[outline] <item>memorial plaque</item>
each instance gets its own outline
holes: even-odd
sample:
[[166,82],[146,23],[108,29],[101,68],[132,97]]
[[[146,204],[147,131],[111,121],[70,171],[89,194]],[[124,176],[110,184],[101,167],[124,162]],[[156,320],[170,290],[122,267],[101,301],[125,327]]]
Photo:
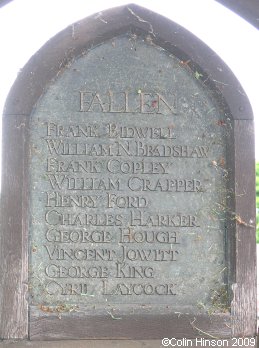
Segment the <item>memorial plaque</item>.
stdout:
[[233,127],[213,96],[202,84],[198,77],[178,59],[156,45],[147,37],[136,37],[128,34],[107,41],[76,60],[53,82],[37,104],[31,117],[30,132],[31,171],[30,182],[31,221],[30,226],[30,264],[31,268],[30,279],[33,305],[57,305],[65,303],[73,308],[81,303],[86,304],[169,304],[174,306],[176,311],[187,310],[195,313],[201,311],[214,311],[223,307],[228,310],[226,282],[227,270],[224,250],[227,188],[228,174],[226,156],[226,146],[231,136]]
[[[253,231],[254,218],[249,207],[247,211],[239,208],[238,195],[242,197],[244,185],[236,155],[245,143],[246,132],[252,132],[251,121],[238,125],[235,119],[249,117],[249,105],[239,85],[222,61],[212,55],[211,51],[179,27],[158,16],[137,7],[133,6],[115,10],[73,26],[55,39],[35,60],[44,62],[34,70],[35,62],[28,64],[33,83],[29,84],[31,99],[10,103],[8,115],[17,115],[17,105],[24,123],[16,124],[15,128],[23,127],[29,132],[26,137],[24,171],[27,182],[25,215],[28,244],[28,292],[30,339],[107,337],[126,338],[157,338],[170,335],[174,337],[193,337],[205,332],[226,337],[245,331],[237,318],[237,330],[231,323],[234,314],[238,319],[237,291],[235,287],[238,281],[236,256],[240,239],[236,240],[238,228],[246,229],[250,235]],[[236,91],[228,87],[230,82],[240,89],[240,100],[233,102]],[[200,62],[194,47],[198,50],[204,49],[204,59]],[[208,57],[216,61],[211,68]]]

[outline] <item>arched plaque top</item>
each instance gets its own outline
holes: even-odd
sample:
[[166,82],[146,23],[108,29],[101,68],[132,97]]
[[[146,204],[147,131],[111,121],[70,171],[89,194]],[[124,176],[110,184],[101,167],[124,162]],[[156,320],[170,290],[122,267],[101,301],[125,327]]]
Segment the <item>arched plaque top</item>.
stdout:
[[177,57],[185,64],[187,69],[191,69],[196,76],[207,86],[213,86],[218,96],[224,100],[229,109],[233,119],[253,119],[252,110],[246,94],[237,79],[228,67],[208,46],[184,28],[159,14],[133,4],[123,6],[107,10],[91,16],[71,25],[51,39],[30,59],[21,72],[12,88],[7,100],[4,111],[4,115],[30,115],[34,105],[52,80],[73,60],[95,46],[112,38],[128,32],[135,34],[145,34],[155,44],[167,50]]

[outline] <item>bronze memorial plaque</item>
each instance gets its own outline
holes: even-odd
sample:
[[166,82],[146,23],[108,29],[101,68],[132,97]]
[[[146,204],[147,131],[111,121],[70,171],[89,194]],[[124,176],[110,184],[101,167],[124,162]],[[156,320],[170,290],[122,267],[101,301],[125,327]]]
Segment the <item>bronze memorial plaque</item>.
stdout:
[[133,35],[122,35],[93,48],[72,62],[53,82],[38,102],[31,117],[30,162],[30,209],[31,213],[30,230],[30,273],[31,303],[47,310],[49,306],[60,306],[72,310],[80,310],[80,305],[147,304],[173,305],[176,312],[213,312],[223,308],[228,312],[227,291],[227,270],[225,256],[225,226],[228,172],[226,168],[226,145],[231,134],[231,124],[210,91],[202,86],[199,72],[194,73],[181,61],[160,47],[153,44],[149,37],[137,37]]

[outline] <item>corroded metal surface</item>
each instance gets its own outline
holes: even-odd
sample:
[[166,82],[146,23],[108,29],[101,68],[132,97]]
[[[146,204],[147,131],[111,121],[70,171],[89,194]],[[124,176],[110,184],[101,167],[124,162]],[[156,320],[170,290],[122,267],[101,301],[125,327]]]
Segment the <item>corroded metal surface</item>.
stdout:
[[68,66],[49,87],[36,106],[31,119],[31,176],[30,271],[31,303],[44,306],[63,306],[74,309],[81,304],[119,303],[124,304],[172,304],[176,310],[196,312],[215,311],[228,307],[226,288],[226,265],[224,251],[227,186],[228,174],[226,167],[226,148],[231,132],[231,124],[211,92],[203,87],[200,81],[201,73],[191,71],[188,67],[188,62],[182,62],[154,44],[150,38],[126,35],[109,41],[87,52]]

